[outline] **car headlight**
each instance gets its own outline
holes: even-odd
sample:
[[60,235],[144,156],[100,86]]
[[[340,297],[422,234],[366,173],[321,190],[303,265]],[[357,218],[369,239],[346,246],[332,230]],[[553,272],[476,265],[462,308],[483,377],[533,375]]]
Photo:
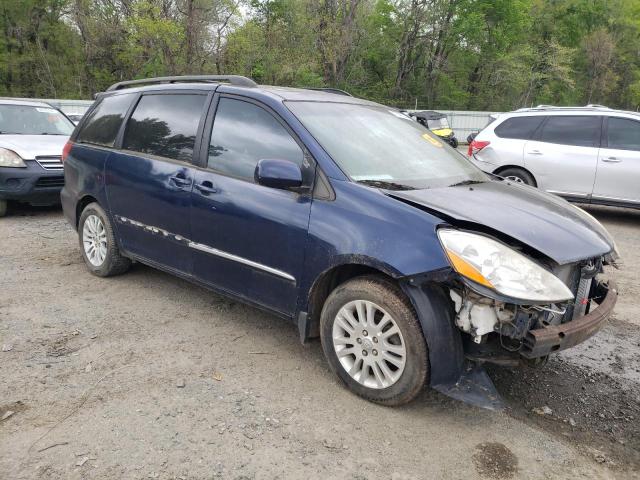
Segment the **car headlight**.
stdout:
[[0,167],[12,167],[25,168],[26,165],[20,156],[11,150],[3,148],[0,148]]
[[449,229],[439,229],[438,235],[442,244],[453,267],[459,274],[476,283],[493,290],[503,295],[524,301],[552,303],[573,299],[574,295],[564,283],[554,275],[525,256],[500,242],[479,234]]

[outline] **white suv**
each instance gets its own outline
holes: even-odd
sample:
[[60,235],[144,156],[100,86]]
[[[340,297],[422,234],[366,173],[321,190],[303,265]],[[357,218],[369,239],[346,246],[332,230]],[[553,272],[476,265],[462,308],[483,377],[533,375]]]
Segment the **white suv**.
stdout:
[[640,208],[640,113],[615,110],[596,105],[589,105],[585,107],[554,107],[542,105],[536,108],[522,109],[500,116],[481,131],[469,145],[469,157],[482,170],[502,176],[514,181],[531,185],[574,201]]

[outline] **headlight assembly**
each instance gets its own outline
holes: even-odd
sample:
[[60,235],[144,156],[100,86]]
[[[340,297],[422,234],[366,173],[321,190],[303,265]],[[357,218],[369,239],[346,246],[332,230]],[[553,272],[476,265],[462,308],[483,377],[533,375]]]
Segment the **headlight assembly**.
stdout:
[[0,148],[0,167],[11,167],[26,168],[26,165],[20,156],[11,150],[3,148]]
[[496,291],[502,295],[525,301],[551,303],[570,300],[575,297],[567,286],[557,277],[525,256],[500,242],[479,234],[450,229],[439,229],[438,235],[452,266],[459,274],[475,283]]

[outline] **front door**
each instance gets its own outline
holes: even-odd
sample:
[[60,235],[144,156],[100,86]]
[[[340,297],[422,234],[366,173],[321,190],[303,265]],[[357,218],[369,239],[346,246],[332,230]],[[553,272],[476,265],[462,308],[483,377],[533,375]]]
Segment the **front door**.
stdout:
[[146,94],[141,97],[126,125],[121,150],[112,152],[106,163],[106,188],[110,209],[115,221],[122,248],[128,252],[175,271],[190,274],[192,257],[188,242],[190,231],[189,213],[194,172],[192,161],[196,140],[207,101],[207,94],[190,93],[186,94]]
[[602,121],[600,116],[586,115],[556,115],[548,117],[537,134],[535,139],[526,142],[524,150],[524,165],[532,173],[541,189],[577,200],[589,198],[593,188],[598,157],[598,151]]
[[216,287],[285,314],[292,314],[295,309],[305,250],[311,203],[309,190],[295,192],[261,186],[254,182],[254,171],[259,160],[264,158],[290,160],[302,166],[306,185],[310,186],[314,167],[290,131],[276,114],[265,107],[246,99],[221,96],[217,106],[208,151],[202,161],[205,165],[195,174],[192,198],[192,233],[194,256],[194,275],[201,280]]
[[631,204],[640,204],[640,122],[629,118],[609,117],[607,121],[605,140],[600,151],[593,195],[594,201],[630,203]]

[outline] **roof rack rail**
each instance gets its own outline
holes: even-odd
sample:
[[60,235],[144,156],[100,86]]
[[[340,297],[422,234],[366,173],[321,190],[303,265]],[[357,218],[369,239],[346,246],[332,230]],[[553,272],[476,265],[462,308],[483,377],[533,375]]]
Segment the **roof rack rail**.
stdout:
[[609,109],[611,108],[604,105],[598,104],[589,104],[585,106],[587,107],[585,108],[590,108],[605,109]]
[[160,84],[165,83],[210,82],[227,82],[233,85],[248,87],[256,87],[257,85],[254,81],[247,77],[236,75],[186,75],[182,76],[174,76],[158,77],[118,82],[110,86],[106,91],[113,91],[137,85],[158,83]]
[[330,87],[305,87],[305,89],[309,90],[322,91],[330,93],[352,97],[353,95],[348,92],[344,90],[339,89]]

